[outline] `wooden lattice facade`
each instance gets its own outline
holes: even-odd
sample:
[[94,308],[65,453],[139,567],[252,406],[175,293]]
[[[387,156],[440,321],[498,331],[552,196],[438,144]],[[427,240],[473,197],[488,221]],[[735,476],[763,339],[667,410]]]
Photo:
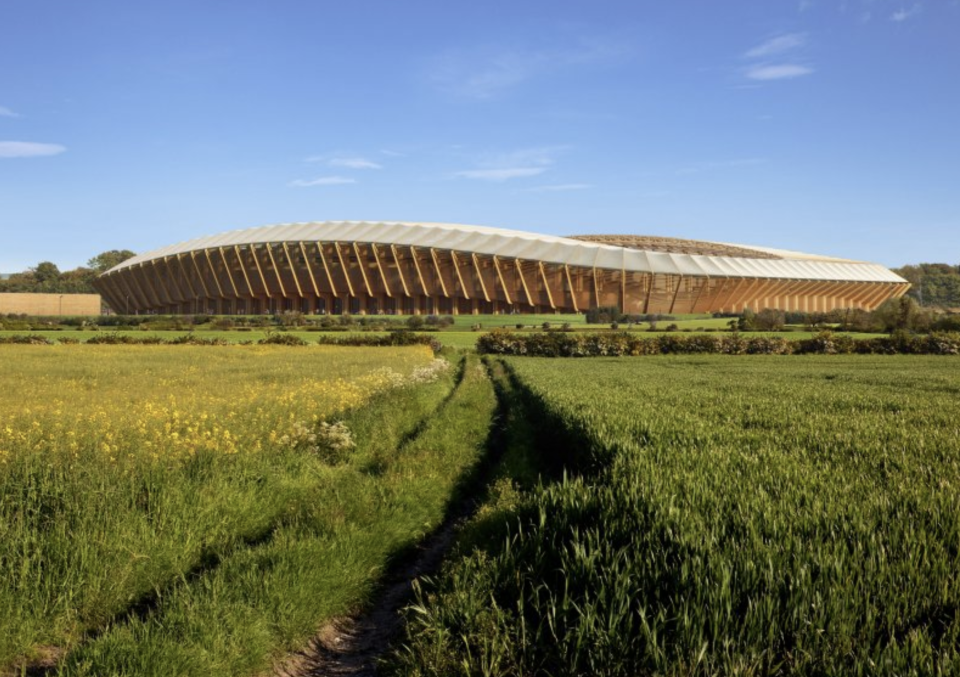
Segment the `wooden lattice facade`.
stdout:
[[[96,287],[116,312],[255,314],[294,310],[312,314],[446,314],[536,312],[580,312],[596,306],[617,306],[629,313],[691,313],[771,308],[812,312],[844,308],[874,308],[887,299],[904,294],[910,285],[882,267],[852,262],[819,264],[820,273],[848,265],[870,266],[878,279],[805,279],[785,268],[782,276],[776,276],[777,257],[759,256],[770,275],[745,268],[738,275],[735,263],[746,258],[636,251],[651,270],[639,270],[633,255],[622,254],[619,267],[609,265],[626,248],[615,245],[464,226],[381,224],[384,228],[358,228],[356,222],[325,222],[240,231],[187,243],[130,259],[98,278]],[[515,254],[511,256],[510,239],[515,240]]]

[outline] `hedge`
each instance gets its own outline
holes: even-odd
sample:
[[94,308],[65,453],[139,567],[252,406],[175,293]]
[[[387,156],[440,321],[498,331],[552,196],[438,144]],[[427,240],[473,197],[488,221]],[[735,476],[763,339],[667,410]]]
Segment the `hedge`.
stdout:
[[717,335],[662,335],[654,337],[642,337],[626,332],[598,333],[562,333],[558,332],[518,334],[502,330],[496,330],[480,337],[476,345],[479,353],[484,354],[554,357],[628,356],[674,354],[719,354],[734,355],[757,354],[789,355],[800,354],[897,354],[960,355],[960,333],[935,333],[927,335],[896,333],[884,337],[861,339],[824,332],[808,339],[790,340],[779,337],[757,336],[745,337],[739,334]]

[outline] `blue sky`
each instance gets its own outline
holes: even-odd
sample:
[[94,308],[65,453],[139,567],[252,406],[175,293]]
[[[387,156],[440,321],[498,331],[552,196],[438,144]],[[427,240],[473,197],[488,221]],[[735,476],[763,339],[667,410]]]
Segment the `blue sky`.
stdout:
[[441,221],[515,228],[553,234],[636,233],[762,245],[875,261],[891,266],[924,261],[960,261],[960,0],[677,0],[673,2],[533,0],[357,0],[353,2],[216,0],[0,0],[0,272],[20,271],[45,259],[71,269],[103,250],[125,248],[139,252],[226,230],[285,222],[335,219]]

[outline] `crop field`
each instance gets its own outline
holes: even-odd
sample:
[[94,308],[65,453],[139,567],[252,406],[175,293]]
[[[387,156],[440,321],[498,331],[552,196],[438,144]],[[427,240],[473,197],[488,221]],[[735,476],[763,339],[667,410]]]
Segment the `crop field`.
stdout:
[[[960,360],[929,356],[654,356],[580,359],[487,358],[487,370],[473,353],[439,360],[429,348],[239,345],[0,345],[0,674],[42,671],[65,675],[264,675],[289,651],[302,647],[326,621],[355,612],[370,600],[383,573],[443,521],[452,502],[469,490],[480,505],[438,577],[421,581],[401,638],[381,668],[394,675],[960,675]],[[501,451],[485,490],[473,476],[494,444]]]
[[461,478],[481,457],[495,402],[492,388],[472,357],[458,365],[439,359],[426,347],[368,348],[253,346],[0,346],[0,632],[0,674],[51,664],[63,675],[172,675],[251,674],[265,669],[285,651],[301,646],[323,621],[363,604],[389,560],[439,524]]
[[502,523],[500,538],[463,549],[435,580],[424,581],[402,644],[391,658],[391,675],[960,675],[960,361],[947,357],[816,356],[798,357],[661,356],[578,360],[503,357],[525,404],[529,441],[542,468],[543,485],[493,492],[492,502]]

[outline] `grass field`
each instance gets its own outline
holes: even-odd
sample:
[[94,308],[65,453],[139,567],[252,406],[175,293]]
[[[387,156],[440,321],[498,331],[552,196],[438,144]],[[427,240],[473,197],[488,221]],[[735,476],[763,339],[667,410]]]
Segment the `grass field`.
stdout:
[[[169,675],[251,674],[267,668],[282,652],[302,645],[324,619],[351,611],[366,599],[386,564],[440,522],[460,480],[482,455],[494,404],[492,388],[475,364],[440,370],[428,348],[369,349],[318,347],[295,349],[267,346],[0,346],[0,570],[0,672],[58,656],[60,675]],[[342,420],[354,444],[344,443],[343,429],[329,424]]]
[[526,404],[528,459],[539,465],[546,484],[530,489],[507,481],[505,490],[492,492],[483,522],[490,534],[489,515],[498,516],[501,537],[470,542],[437,581],[424,583],[419,601],[410,611],[405,644],[393,655],[390,674],[574,675],[954,675],[960,668],[960,361],[933,357],[662,357],[577,360],[508,359]]
[[[266,346],[0,345],[0,654],[0,675],[54,663],[57,675],[264,675],[285,652],[303,646],[325,620],[353,612],[370,599],[383,572],[443,520],[452,501],[469,488],[481,505],[439,577],[422,582],[402,640],[383,668],[395,675],[960,675],[960,361],[945,356],[662,356],[581,359],[490,358],[491,380],[475,355],[443,351],[455,364],[436,359],[428,347],[366,348]],[[473,483],[493,426],[503,424],[502,455],[487,490]],[[444,335],[476,338],[477,332],[447,331]]]

